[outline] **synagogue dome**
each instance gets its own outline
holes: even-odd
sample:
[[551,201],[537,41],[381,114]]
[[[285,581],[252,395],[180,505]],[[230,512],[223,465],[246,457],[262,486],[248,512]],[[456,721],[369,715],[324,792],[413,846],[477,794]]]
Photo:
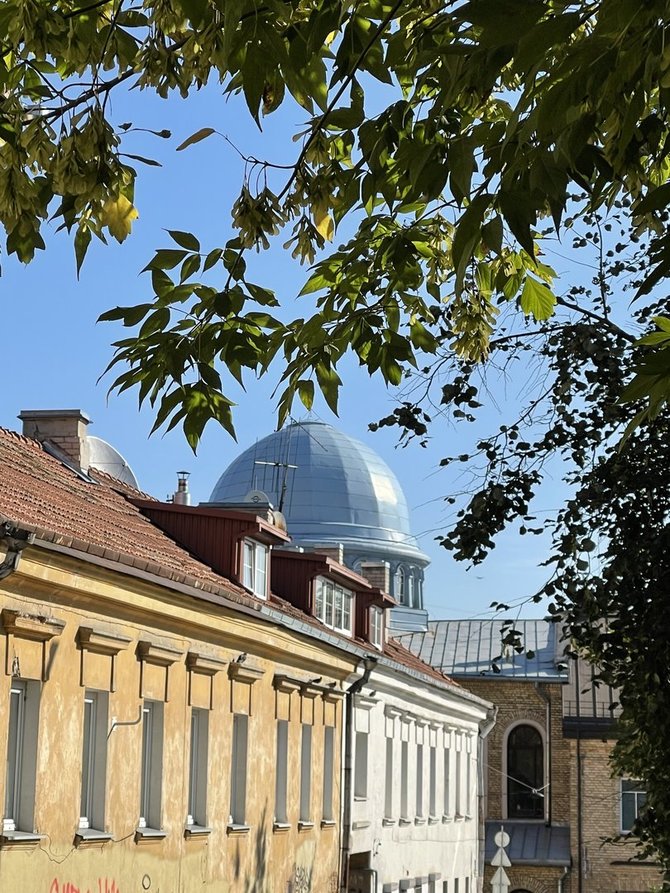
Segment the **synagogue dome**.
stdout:
[[408,507],[402,488],[392,471],[376,452],[363,443],[323,422],[306,421],[293,423],[259,441],[236,458],[220,477],[210,496],[209,503],[226,504],[257,500],[265,493],[274,507],[280,509],[286,517],[288,531],[295,545],[343,545],[345,563],[355,568],[360,561],[388,561],[393,575],[400,562],[422,570],[429,562],[411,532]]

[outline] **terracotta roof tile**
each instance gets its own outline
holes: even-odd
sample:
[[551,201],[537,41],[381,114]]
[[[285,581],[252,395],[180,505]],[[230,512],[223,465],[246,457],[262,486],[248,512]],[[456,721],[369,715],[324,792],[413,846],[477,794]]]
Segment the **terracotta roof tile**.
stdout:
[[57,459],[46,453],[38,443],[12,431],[0,427],[0,515],[34,531],[38,538],[127,565],[147,568],[180,582],[190,579],[202,588],[217,591],[241,603],[253,606],[254,600],[242,588],[220,576],[192,556],[151,523],[126,497],[146,498],[146,494],[136,491],[106,474],[93,472],[96,484],[83,479]]
[[[208,592],[223,596],[244,606],[257,608],[259,603],[240,586],[222,577],[190,554],[149,521],[129,499],[154,499],[103,472],[92,470],[88,481],[44,451],[39,443],[12,431],[0,427],[0,516],[35,532],[37,538],[157,575]],[[422,661],[395,640],[388,640],[384,647],[384,656],[395,663],[445,684],[456,685],[450,678]],[[321,622],[273,594],[268,603],[285,618],[330,635],[337,646],[348,649],[353,641],[328,629]],[[368,643],[356,638],[355,645],[373,655],[380,653]]]

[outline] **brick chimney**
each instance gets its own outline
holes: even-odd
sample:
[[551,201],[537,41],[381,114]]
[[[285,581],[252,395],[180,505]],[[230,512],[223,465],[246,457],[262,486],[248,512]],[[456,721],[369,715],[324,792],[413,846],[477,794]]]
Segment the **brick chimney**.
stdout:
[[366,579],[371,585],[385,593],[389,593],[390,589],[390,574],[389,563],[384,561],[378,562],[362,562],[360,569],[360,575]]
[[330,545],[324,544],[317,544],[315,545],[310,545],[305,547],[307,551],[326,556],[336,561],[340,564],[344,564],[344,549],[343,544],[334,544]]
[[89,466],[89,449],[86,429],[91,419],[79,409],[68,409],[64,410],[24,410],[18,415],[23,424],[23,434],[28,437],[53,446],[69,461],[87,474]]

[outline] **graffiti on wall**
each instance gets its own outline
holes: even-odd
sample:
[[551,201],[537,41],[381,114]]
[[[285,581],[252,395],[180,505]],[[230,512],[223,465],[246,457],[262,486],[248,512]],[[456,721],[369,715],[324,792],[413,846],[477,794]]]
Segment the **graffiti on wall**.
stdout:
[[120,889],[117,885],[115,880],[108,878],[98,878],[97,883],[92,886],[81,887],[70,881],[60,881],[56,876],[53,880],[49,889],[49,893],[121,893]]

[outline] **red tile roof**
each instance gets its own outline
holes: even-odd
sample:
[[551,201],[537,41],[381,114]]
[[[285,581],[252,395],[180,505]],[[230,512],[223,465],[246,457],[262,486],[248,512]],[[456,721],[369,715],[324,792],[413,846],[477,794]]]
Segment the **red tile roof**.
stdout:
[[19,434],[0,428],[0,515],[34,531],[38,538],[117,562],[224,595],[252,607],[256,601],[240,587],[214,573],[154,526],[125,496],[148,497],[106,474],[91,470],[95,483],[86,480],[43,450],[40,444]]
[[[39,443],[7,429],[0,428],[0,520],[8,520],[34,532],[39,539],[86,553],[227,598],[243,606],[258,608],[259,602],[238,585],[216,573],[182,548],[146,518],[130,500],[152,498],[103,472],[91,469],[88,480],[45,451]],[[395,640],[385,642],[383,655],[395,663],[444,684],[457,685],[448,677],[422,661]],[[270,605],[284,615],[332,637],[336,644],[346,650],[352,645],[351,640],[327,628],[319,621],[273,594]],[[368,642],[357,639],[352,643],[373,655],[380,655]]]

